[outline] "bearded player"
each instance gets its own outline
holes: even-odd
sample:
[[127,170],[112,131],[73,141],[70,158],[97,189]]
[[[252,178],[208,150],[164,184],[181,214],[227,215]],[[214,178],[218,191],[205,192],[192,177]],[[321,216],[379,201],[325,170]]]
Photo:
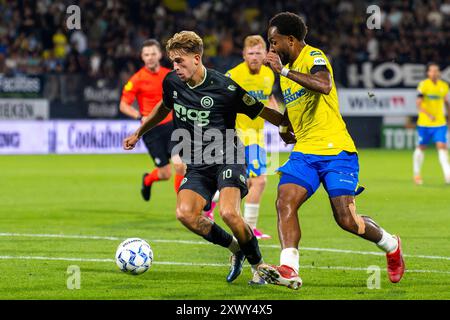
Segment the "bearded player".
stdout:
[[[136,133],[124,140],[124,146],[126,150],[132,149],[145,132],[153,127],[174,110],[175,114],[174,120],[175,130],[172,136],[181,138],[183,160],[187,165],[187,172],[177,196],[176,217],[185,227],[210,242],[229,249],[232,253],[231,268],[226,280],[230,283],[240,275],[245,258],[251,264],[254,277],[249,284],[263,284],[255,269],[263,262],[257,239],[254,235],[251,228],[240,215],[240,201],[248,193],[244,152],[239,140],[236,136],[235,125],[236,113],[243,113],[253,119],[259,116],[278,126],[282,121],[282,114],[268,108],[251,96],[231,79],[214,70],[205,68],[202,63],[203,45],[202,39],[193,31],[183,31],[174,35],[167,43],[166,48],[168,55],[174,66],[174,71],[169,73],[163,81],[163,101],[152,112]],[[219,205],[220,216],[232,232],[234,237],[202,214],[202,210],[208,207],[216,190],[220,190]]]
[[[156,105],[162,98],[162,82],[165,77],[171,70],[161,66],[160,61],[162,57],[161,47],[158,40],[150,39],[143,42],[141,50],[141,58],[145,65],[131,77],[123,89],[120,105],[120,111],[131,118],[144,122]],[[175,191],[177,191],[184,176],[185,171],[185,167],[178,155],[171,156],[171,152],[173,145],[170,138],[173,130],[172,113],[168,113],[166,117],[156,126],[147,132],[143,137],[145,145],[156,166],[152,172],[144,174],[142,180],[141,195],[145,201],[149,201],[151,194],[151,188],[153,183],[170,179],[172,170],[170,163],[171,157],[175,170]],[[132,105],[136,98],[139,106],[139,111],[132,107]]]
[[[282,248],[279,266],[259,265],[258,272],[267,282],[296,289],[303,285],[299,273],[299,253],[298,248],[301,235],[298,214],[299,207],[311,197],[322,183],[329,196],[331,207],[337,224],[343,229],[375,244],[386,253],[388,275],[391,282],[398,282],[402,277],[405,267],[402,255],[400,238],[390,234],[380,227],[369,217],[359,215],[355,203],[355,196],[363,190],[358,184],[359,165],[357,152],[353,141],[340,114],[336,89],[333,78],[333,71],[327,58],[322,51],[305,43],[307,28],[302,18],[293,13],[285,12],[272,17],[268,31],[270,50],[265,61],[275,72],[281,75],[280,82],[289,118],[297,141],[288,161],[279,170],[281,175],[276,203],[279,236]],[[288,126],[282,125],[279,130],[284,133],[288,130]]]
[[[418,144],[414,152],[413,157],[414,182],[419,185],[423,184],[423,180],[421,176],[421,169],[424,159],[424,152],[428,144],[435,143],[446,184],[450,184],[450,167],[447,148],[447,134],[448,130],[447,123],[450,123],[450,104],[447,96],[449,91],[449,85],[440,79],[440,66],[434,63],[430,63],[427,68],[427,74],[428,78],[420,82],[418,86],[418,96],[416,102],[419,114],[417,122]],[[447,109],[448,122],[445,116],[445,105]]]

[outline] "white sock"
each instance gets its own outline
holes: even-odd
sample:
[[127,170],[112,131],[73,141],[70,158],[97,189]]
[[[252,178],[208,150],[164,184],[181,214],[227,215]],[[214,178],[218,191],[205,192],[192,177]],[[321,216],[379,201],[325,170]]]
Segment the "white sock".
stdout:
[[388,253],[394,252],[397,248],[398,246],[398,242],[397,238],[388,233],[383,229],[381,228],[382,233],[382,237],[380,241],[377,244],[378,247],[385,252]]
[[424,159],[424,153],[421,149],[417,148],[416,148],[413,154],[413,166],[414,176],[419,176],[421,171],[421,169]]
[[234,235],[231,243],[228,247],[229,250],[234,254],[240,250],[240,247],[238,242],[236,238],[235,239]]
[[447,150],[443,149],[439,149],[438,151],[439,159],[444,175],[446,180],[450,178],[450,166],[449,161],[448,154]]
[[218,203],[219,199],[220,192],[218,191],[217,190],[213,197],[212,201],[216,203]]
[[280,265],[286,265],[290,267],[295,270],[298,274],[299,266],[299,253],[297,248],[286,248],[281,251],[280,258]]
[[249,224],[252,229],[256,228],[259,212],[259,206],[261,205],[257,204],[245,203],[244,208],[244,217],[245,221]]

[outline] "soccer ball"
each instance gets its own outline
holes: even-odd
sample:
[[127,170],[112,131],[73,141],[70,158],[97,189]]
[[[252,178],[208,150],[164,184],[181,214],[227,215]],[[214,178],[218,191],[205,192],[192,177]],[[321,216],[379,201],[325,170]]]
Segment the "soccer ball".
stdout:
[[129,238],[122,242],[118,247],[116,253],[116,263],[119,268],[124,272],[129,273],[134,275],[138,275],[144,273],[151,267],[153,259],[153,252],[150,246],[146,241],[139,238]]

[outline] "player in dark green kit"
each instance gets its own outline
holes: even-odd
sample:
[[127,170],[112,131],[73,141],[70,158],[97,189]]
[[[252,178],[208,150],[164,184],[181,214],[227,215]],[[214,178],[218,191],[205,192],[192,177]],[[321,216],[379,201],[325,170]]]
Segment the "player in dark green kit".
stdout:
[[[132,149],[143,134],[154,126],[172,110],[174,110],[174,132],[172,139],[176,136],[183,138],[181,154],[184,161],[187,165],[187,172],[178,193],[176,214],[178,220],[190,230],[208,241],[229,249],[233,253],[230,272],[227,277],[227,282],[232,282],[241,272],[245,257],[252,266],[254,277],[250,283],[264,283],[256,271],[257,266],[263,262],[257,240],[249,226],[245,222],[240,213],[241,199],[248,193],[244,149],[236,136],[235,125],[236,113],[243,113],[253,119],[259,116],[278,126],[284,117],[278,112],[268,108],[251,96],[231,79],[214,70],[205,68],[202,63],[203,43],[198,35],[190,31],[183,31],[174,35],[168,42],[166,48],[170,59],[174,65],[174,70],[166,76],[163,82],[163,102],[155,108],[148,118],[134,134],[124,140],[124,149]],[[215,191],[220,190],[219,207],[221,217],[231,230],[234,236],[228,233],[219,226],[202,215],[202,211],[208,208]]]

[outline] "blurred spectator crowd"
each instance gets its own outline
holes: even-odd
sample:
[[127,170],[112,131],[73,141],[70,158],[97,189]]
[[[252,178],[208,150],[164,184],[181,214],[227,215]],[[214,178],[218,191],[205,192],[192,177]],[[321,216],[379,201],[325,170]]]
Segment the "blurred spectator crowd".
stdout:
[[[338,67],[353,63],[368,61],[389,61],[419,63],[434,61],[443,64],[448,62],[450,47],[450,0],[353,1],[349,0],[273,0],[269,1],[255,0],[213,0],[209,1],[195,0],[126,0],[102,0],[58,1],[42,0],[28,1],[0,0],[0,75],[31,74],[82,73],[94,78],[104,77],[125,79],[140,67],[139,51],[141,42],[148,38],[156,38],[164,45],[167,39],[176,32],[182,30],[195,30],[204,39],[206,64],[223,72],[240,62],[243,38],[249,34],[261,34],[265,38],[269,19],[278,12],[289,11],[302,15],[308,26],[307,43],[317,46],[324,50]],[[371,30],[367,28],[366,22],[369,15],[366,10],[371,3],[381,6],[381,30]],[[68,16],[67,7],[74,4],[79,5],[81,14],[81,30],[68,30],[66,23]]]

